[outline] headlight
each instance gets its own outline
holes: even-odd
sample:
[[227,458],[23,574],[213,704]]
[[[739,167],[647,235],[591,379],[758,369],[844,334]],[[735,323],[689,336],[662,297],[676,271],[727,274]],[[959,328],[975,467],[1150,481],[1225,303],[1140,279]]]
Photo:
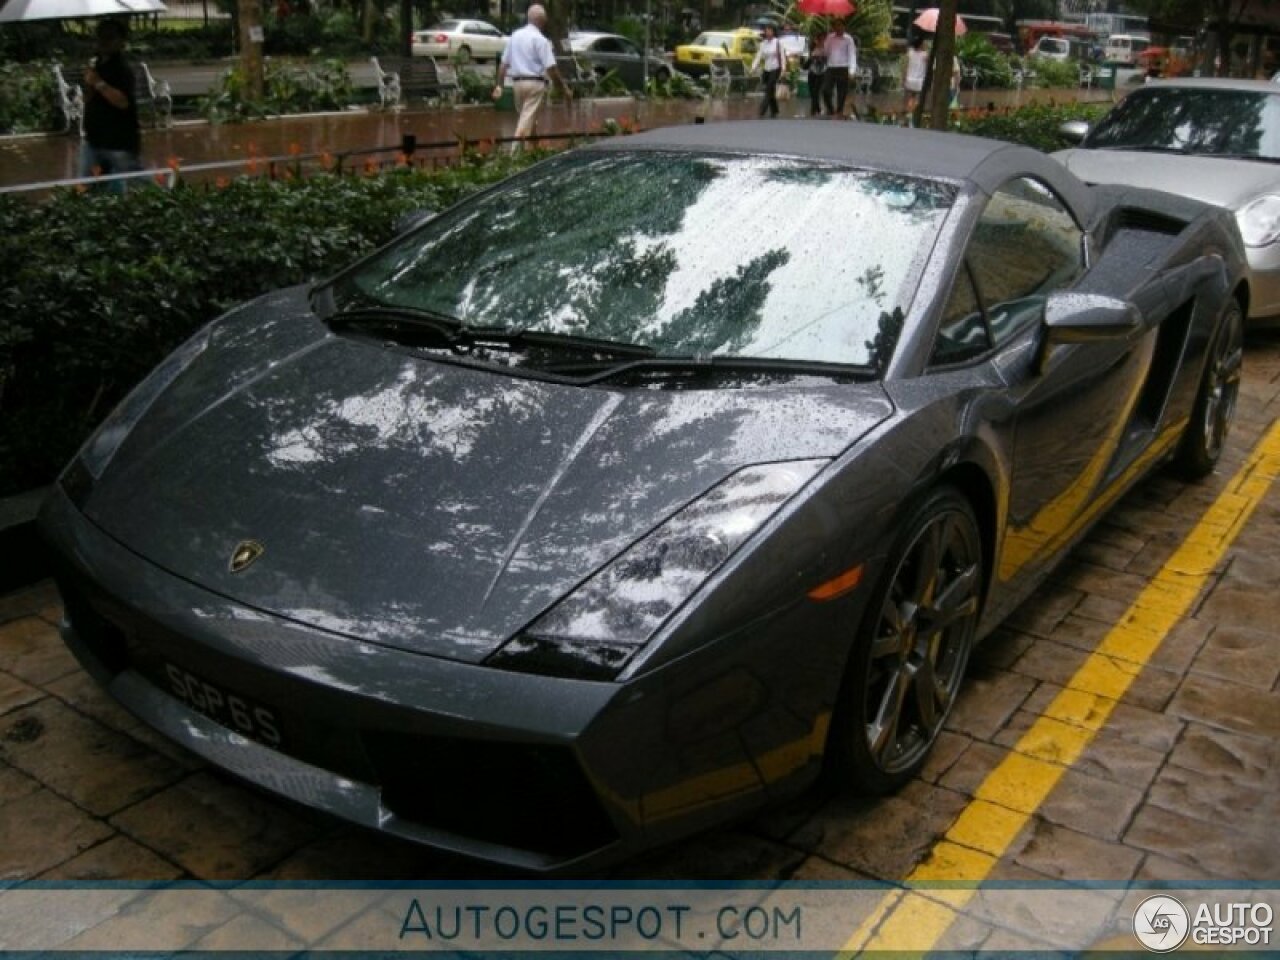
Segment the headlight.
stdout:
[[1250,247],[1260,247],[1268,245],[1280,238],[1280,195],[1266,195],[1251,202],[1235,214],[1244,243]]
[[612,679],[695,591],[718,568],[828,461],[804,460],[744,468],[677,513],[594,575],[489,658],[490,665],[526,672],[591,679]]
[[94,479],[98,479],[125,437],[150,406],[172,383],[208,346],[213,325],[208,325],[175,350],[120,402],[81,450],[77,459]]

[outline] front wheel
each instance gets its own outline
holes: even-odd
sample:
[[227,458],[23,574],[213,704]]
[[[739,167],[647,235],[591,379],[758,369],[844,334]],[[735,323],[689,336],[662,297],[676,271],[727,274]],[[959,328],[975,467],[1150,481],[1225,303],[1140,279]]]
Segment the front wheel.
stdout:
[[871,598],[852,651],[828,742],[828,771],[842,784],[863,793],[876,795],[893,792],[918,773],[956,699],[976,632],[984,583],[982,548],[976,516],[968,501],[955,488],[938,487],[910,515]]
[[1244,312],[1239,302],[1233,297],[1226,308],[1216,334],[1210,346],[1204,373],[1188,424],[1177,453],[1176,466],[1187,479],[1198,479],[1212,472],[1222,453],[1235,412],[1243,363],[1243,338]]

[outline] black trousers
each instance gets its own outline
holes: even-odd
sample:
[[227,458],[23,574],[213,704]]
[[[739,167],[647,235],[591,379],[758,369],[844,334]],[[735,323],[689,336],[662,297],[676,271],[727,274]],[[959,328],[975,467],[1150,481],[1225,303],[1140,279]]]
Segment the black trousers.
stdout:
[[808,83],[811,105],[811,115],[815,116],[821,113],[823,89],[825,78],[825,73],[816,73],[810,72],[808,75]]
[[769,70],[762,70],[762,83],[764,96],[758,113],[762,117],[768,112],[770,116],[775,117],[779,115],[779,108],[776,96],[777,87],[781,73],[781,69]]
[[848,68],[844,67],[827,68],[823,90],[823,99],[829,113],[833,113],[843,116],[849,85],[849,77]]

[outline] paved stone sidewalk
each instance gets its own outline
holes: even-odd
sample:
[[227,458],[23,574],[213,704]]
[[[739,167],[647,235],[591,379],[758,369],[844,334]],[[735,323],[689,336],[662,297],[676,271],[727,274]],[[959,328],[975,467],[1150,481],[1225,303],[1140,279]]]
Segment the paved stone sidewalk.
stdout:
[[[1191,614],[1176,627],[1082,757],[1063,778],[999,864],[994,880],[1278,880],[1280,799],[1280,484],[1269,491]],[[58,639],[59,600],[51,583],[0,598],[0,879],[438,879],[493,876],[492,872],[360,831],[243,788],[149,732],[97,690]],[[1048,583],[979,650],[960,701],[921,778],[892,798],[873,800],[816,793],[747,824],[710,833],[621,868],[621,877],[708,879],[900,880],[924,857],[971,799],[976,787],[1058,691],[1170,555],[1280,413],[1280,332],[1251,336],[1237,422],[1222,468],[1203,485],[1187,485],[1163,473],[1150,478],[1116,507]],[[960,945],[1018,949],[1037,945],[1028,935],[967,920],[949,935]]]

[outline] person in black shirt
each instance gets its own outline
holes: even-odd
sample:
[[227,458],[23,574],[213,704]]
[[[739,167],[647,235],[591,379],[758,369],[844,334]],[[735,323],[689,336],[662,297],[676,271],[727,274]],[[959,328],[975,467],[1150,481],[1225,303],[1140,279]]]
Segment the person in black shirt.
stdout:
[[[123,53],[127,37],[127,27],[121,20],[105,19],[99,23],[97,31],[98,53],[84,73],[84,82],[87,93],[79,173],[83,177],[136,171],[142,169],[140,157],[140,131],[136,100],[134,74]],[[126,180],[111,181],[109,190],[123,192]]]

